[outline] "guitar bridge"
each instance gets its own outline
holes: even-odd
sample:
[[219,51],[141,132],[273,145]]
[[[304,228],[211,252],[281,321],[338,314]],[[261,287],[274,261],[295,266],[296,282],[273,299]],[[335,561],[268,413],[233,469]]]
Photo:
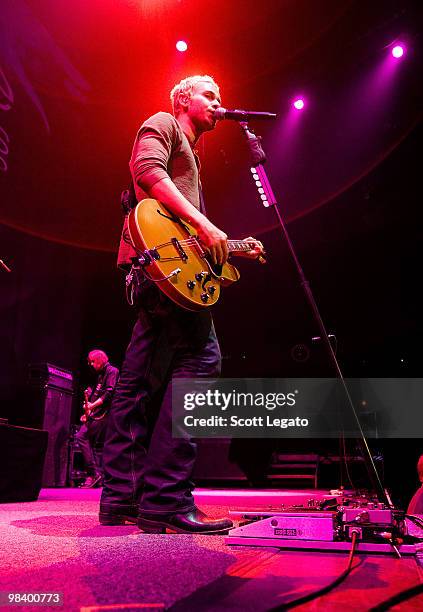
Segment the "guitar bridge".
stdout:
[[171,241],[173,245],[178,253],[178,254],[183,261],[185,261],[189,258],[188,257],[180,243],[176,238],[172,238]]

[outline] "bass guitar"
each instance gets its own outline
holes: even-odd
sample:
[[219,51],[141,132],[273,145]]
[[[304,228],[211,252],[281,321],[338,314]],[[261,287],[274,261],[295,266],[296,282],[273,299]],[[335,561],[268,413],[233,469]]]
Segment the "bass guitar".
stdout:
[[[212,264],[206,251],[201,244],[193,228],[173,214],[161,203],[154,199],[143,199],[130,213],[128,219],[128,229],[132,243],[138,254],[139,260],[146,277],[153,281],[168,297],[180,306],[188,310],[197,311],[210,307],[218,301],[221,287],[227,286],[239,280],[240,274],[232,264],[226,263],[223,266]],[[227,240],[229,252],[248,251],[254,248],[254,244],[238,240]]]

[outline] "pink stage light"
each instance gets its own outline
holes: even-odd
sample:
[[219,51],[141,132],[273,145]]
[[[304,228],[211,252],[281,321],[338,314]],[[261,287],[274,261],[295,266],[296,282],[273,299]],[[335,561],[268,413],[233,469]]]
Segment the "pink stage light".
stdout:
[[187,50],[188,46],[188,44],[183,40],[179,40],[176,44],[176,49],[180,52],[184,52]]
[[294,108],[298,110],[302,110],[304,108],[305,104],[303,99],[301,98],[297,98],[293,103]]
[[401,58],[404,54],[405,53],[405,49],[403,45],[402,44],[398,44],[393,47],[391,52],[393,57],[397,59]]

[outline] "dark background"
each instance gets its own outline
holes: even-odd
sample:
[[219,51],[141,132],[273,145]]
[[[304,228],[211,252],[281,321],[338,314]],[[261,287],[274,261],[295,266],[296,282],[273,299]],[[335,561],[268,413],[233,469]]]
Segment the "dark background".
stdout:
[[[421,278],[421,48],[419,4],[410,1],[298,0],[262,3],[259,11],[256,2],[143,1],[77,0],[70,4],[61,0],[5,0],[0,9],[0,256],[12,269],[11,275],[0,269],[0,414],[19,424],[27,385],[29,364],[46,361],[73,371],[78,390],[90,381],[85,356],[93,346],[105,350],[114,364],[120,366],[135,314],[125,302],[122,273],[114,265],[121,223],[120,192],[128,183],[128,158],[139,122],[158,109],[169,110],[168,93],[173,84],[189,74],[210,73],[222,87],[222,105],[278,112],[275,124],[255,124],[268,156],[267,169],[291,236],[329,332],[336,334],[340,362],[346,376],[421,376]],[[286,247],[275,226],[273,212],[262,208],[250,176],[248,154],[237,124],[223,121],[204,141],[200,149],[209,216],[234,238],[254,233],[266,244],[268,265],[240,261],[241,282],[227,290],[213,313],[224,356],[224,376],[318,376],[328,371],[323,352],[310,338],[318,333]],[[408,483],[406,495],[416,487],[415,464],[422,447],[418,440],[386,443],[389,479]],[[396,63],[389,53],[394,40],[405,41],[408,53]],[[303,113],[292,111],[291,100],[300,93],[307,103]],[[177,54],[174,44],[181,37],[190,43],[187,54]]]

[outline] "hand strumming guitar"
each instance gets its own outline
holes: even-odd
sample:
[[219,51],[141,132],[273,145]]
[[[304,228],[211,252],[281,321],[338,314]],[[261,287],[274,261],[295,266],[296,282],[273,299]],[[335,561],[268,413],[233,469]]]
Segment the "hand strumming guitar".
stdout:
[[204,216],[201,224],[196,224],[195,228],[202,245],[209,251],[212,263],[215,264],[222,265],[227,262],[229,252],[227,242],[228,236],[213,224]]

